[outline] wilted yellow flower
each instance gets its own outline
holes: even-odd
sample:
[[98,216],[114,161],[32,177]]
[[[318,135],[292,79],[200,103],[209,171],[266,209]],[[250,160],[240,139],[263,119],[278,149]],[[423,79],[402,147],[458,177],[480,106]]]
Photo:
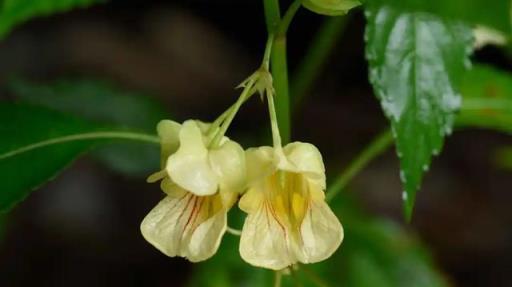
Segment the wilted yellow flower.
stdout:
[[341,243],[343,239],[343,230],[340,223],[327,204],[324,199],[325,179],[325,172],[321,154],[315,146],[307,143],[296,142],[287,145],[283,148],[261,147],[247,150],[246,155],[249,189],[242,197],[239,204],[240,208],[248,213],[242,232],[240,246],[240,253],[243,259],[249,263],[256,266],[279,270],[298,262],[305,263],[312,263],[321,261],[331,256]]
[[210,130],[210,125],[197,121],[188,120],[181,125],[173,121],[165,120],[158,123],[157,130],[161,140],[161,164],[163,169],[147,178],[149,182],[161,180],[161,188],[167,195],[145,218],[141,225],[141,231],[146,240],[168,256],[182,256],[193,262],[202,261],[214,255],[218,248],[222,237],[226,230],[227,224],[227,212],[235,202],[238,194],[246,185],[245,158],[243,149],[236,143],[225,137],[214,147],[208,146],[216,132]]

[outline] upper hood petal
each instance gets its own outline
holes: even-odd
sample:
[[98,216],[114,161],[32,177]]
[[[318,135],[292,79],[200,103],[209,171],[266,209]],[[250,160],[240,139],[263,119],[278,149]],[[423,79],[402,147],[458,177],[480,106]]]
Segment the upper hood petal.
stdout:
[[176,153],[170,156],[167,162],[167,171],[171,179],[177,184],[183,188],[197,195],[203,196],[214,194],[218,188],[218,177],[211,169],[208,158],[208,151],[203,140],[201,131],[195,121],[185,121],[179,134],[180,142],[180,146]]
[[284,154],[289,164],[285,166],[280,167],[281,169],[304,174],[310,179],[317,182],[324,190],[326,186],[325,169],[321,154],[317,148],[312,144],[300,142],[294,142],[285,146],[283,149]]
[[220,188],[233,192],[240,193],[245,188],[247,177],[245,155],[243,148],[237,143],[233,141],[227,141],[218,148],[209,151],[209,159],[210,165],[217,176],[219,180]]
[[181,128],[181,124],[170,120],[161,120],[157,125],[157,132],[160,138],[161,142],[161,167],[163,168],[165,165],[168,157],[178,149],[179,145],[179,132]]

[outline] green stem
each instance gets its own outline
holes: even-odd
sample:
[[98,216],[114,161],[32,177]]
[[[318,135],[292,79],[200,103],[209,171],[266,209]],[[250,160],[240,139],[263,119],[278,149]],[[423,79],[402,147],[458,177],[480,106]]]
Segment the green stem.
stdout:
[[[271,56],[271,64],[274,87],[276,94],[275,107],[276,105],[277,117],[283,142],[287,144],[290,140],[291,127],[290,122],[290,106],[289,93],[288,72],[286,42],[286,32],[292,19],[300,5],[301,1],[294,1],[285,15],[284,21],[281,21],[279,5],[278,0],[263,0],[264,4],[265,16],[269,35],[275,35]],[[277,32],[282,32],[277,34]]]
[[393,143],[393,138],[391,132],[388,130],[378,135],[360,154],[357,155],[357,156],[342,173],[335,181],[330,187],[327,192],[326,201],[332,200],[338,193],[342,191],[353,178],[376,157],[378,156],[388,149]]
[[218,127],[222,124],[227,117],[235,107],[236,106],[236,102],[233,104],[226,110],[213,122],[208,130],[208,135],[209,135],[216,131]]
[[292,78],[291,85],[292,107],[296,108],[302,101],[305,95],[307,94],[320,73],[339,40],[341,34],[344,30],[349,16],[347,14],[346,16],[330,17],[326,19],[324,23],[311,42],[312,43],[308,48],[303,60],[299,65],[296,72]]
[[274,40],[274,36],[273,34],[269,34],[267,41],[263,59],[262,65],[268,72],[269,68],[269,65],[272,49],[273,44]]
[[277,28],[278,27],[281,20],[280,9],[278,0],[263,0],[267,30],[269,34],[273,34],[273,33]]
[[289,92],[288,71],[286,45],[286,39],[284,36],[275,38],[274,46],[271,57],[271,63],[275,94],[276,92],[275,102],[277,114],[277,118],[279,125],[283,142],[286,143],[290,142],[291,136],[291,124]]
[[249,96],[254,84],[254,80],[250,80],[244,88],[241,95],[235,103],[233,107],[229,109],[229,113],[228,115],[222,124],[219,131],[218,131],[213,139],[210,144],[211,147],[217,147],[230,125],[235,116],[242,105],[246,101]]
[[279,126],[276,114],[276,109],[274,103],[274,98],[272,94],[267,94],[267,98],[269,114],[270,118],[271,124],[273,143],[274,148],[279,149],[283,148],[282,147],[282,141],[280,133]]
[[36,149],[52,145],[75,141],[89,140],[100,139],[121,139],[139,141],[143,142],[160,144],[160,139],[156,136],[146,134],[130,132],[116,131],[102,131],[98,132],[94,132],[78,134],[69,135],[50,139],[42,141],[27,145],[17,149],[0,154],[0,160],[1,160],[18,155]]
[[278,26],[276,32],[277,37],[281,36],[286,35],[286,34],[291,23],[295,15],[301,6],[302,4],[302,0],[295,0],[289,7],[285,13]]
[[274,287],[281,287],[281,283],[282,275],[281,271],[275,271],[274,274],[275,274],[274,279]]

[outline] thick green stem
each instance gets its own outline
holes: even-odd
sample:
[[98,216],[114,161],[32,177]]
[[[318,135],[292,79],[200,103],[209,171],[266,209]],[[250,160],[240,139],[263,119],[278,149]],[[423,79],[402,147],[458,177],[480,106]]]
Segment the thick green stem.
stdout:
[[277,28],[281,20],[281,16],[280,12],[279,1],[277,0],[263,0],[267,30],[270,34],[275,34],[273,33]]
[[329,188],[327,192],[326,201],[332,200],[338,193],[342,191],[353,178],[365,167],[375,158],[380,155],[388,149],[393,143],[393,138],[391,132],[387,130],[376,137],[349,165],[335,181]]
[[289,93],[288,72],[286,44],[286,37],[283,36],[275,38],[274,45],[271,57],[271,63],[275,92],[276,93],[275,102],[277,117],[283,143],[285,144],[289,142],[291,138],[290,107]]

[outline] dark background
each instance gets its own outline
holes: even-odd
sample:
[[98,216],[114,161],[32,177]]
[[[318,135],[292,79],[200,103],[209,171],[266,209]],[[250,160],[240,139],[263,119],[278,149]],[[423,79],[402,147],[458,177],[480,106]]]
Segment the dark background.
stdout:
[[[261,1],[248,0],[126,1],[117,0],[90,8],[38,19],[20,26],[0,43],[0,87],[12,75],[43,82],[66,76],[92,76],[112,82],[127,89],[144,92],[163,101],[172,118],[178,120],[189,118],[211,119],[222,112],[238,95],[233,88],[258,66],[266,38]],[[36,192],[8,215],[5,235],[0,244],[0,286],[180,286],[188,280],[192,265],[181,259],[169,259],[145,242],[139,232],[140,221],[161,197],[157,186],[146,184],[144,180],[115,174],[89,158],[82,158],[55,180]],[[447,139],[443,153],[435,160],[419,194],[414,219],[406,228],[417,234],[431,250],[442,270],[455,286],[512,286],[512,212],[510,208],[512,179],[511,172],[497,168],[492,162],[495,149],[512,143],[509,137],[489,131],[465,130],[456,132]],[[368,83],[363,41],[364,17],[360,11],[351,14],[348,24],[325,68],[294,116],[292,139],[313,142],[322,151],[328,167],[328,176],[332,179],[379,132],[386,128],[387,123]],[[391,150],[375,161],[356,178],[351,189],[362,201],[366,210],[375,215],[390,218],[405,225],[401,215],[401,187],[396,156]],[[292,73],[324,18],[302,9],[296,17],[289,34],[289,63]],[[233,126],[235,136],[263,130],[268,124],[265,105],[255,100],[242,109]],[[508,55],[494,48],[485,48],[474,56],[475,61],[491,63],[505,69],[511,67]],[[12,98],[4,90],[0,98]]]

